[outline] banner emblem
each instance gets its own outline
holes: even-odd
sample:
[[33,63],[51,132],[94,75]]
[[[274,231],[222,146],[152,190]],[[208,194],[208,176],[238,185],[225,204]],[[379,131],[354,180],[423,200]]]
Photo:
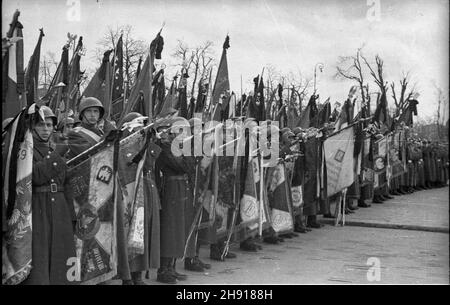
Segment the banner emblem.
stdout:
[[97,180],[98,180],[106,184],[109,184],[110,181],[112,176],[112,168],[108,166],[105,165],[100,168],[97,174]]

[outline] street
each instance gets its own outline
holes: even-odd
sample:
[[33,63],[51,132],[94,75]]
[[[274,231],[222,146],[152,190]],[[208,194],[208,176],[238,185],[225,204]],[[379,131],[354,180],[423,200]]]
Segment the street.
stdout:
[[[237,258],[220,262],[209,260],[209,248],[203,247],[199,255],[203,261],[212,265],[211,269],[203,273],[186,271],[181,260],[177,264],[177,271],[188,275],[188,279],[179,284],[219,285],[224,284],[449,284],[449,187],[420,191],[408,195],[398,196],[381,204],[374,204],[369,208],[359,208],[355,214],[346,215],[347,226],[333,226],[329,220],[321,220],[327,223],[323,228],[289,239],[277,245],[261,244],[264,249],[255,253],[240,251],[238,245],[232,245],[231,251],[237,254]],[[370,259],[379,262],[379,277],[372,277],[376,273],[369,271],[372,266]],[[156,280],[156,270],[151,270],[150,277],[145,283],[152,285],[160,285]],[[118,279],[109,284],[121,284]],[[393,229],[389,227],[404,228],[408,229]]]
[[[206,272],[201,274],[185,271],[180,261],[177,271],[188,274],[188,280],[182,284],[357,284],[449,284],[449,234],[439,232],[449,228],[449,187],[441,188],[416,192],[408,195],[398,196],[382,204],[374,204],[369,208],[357,210],[355,214],[347,215],[347,222],[356,221],[376,226],[382,224],[404,226],[413,230],[353,226],[337,227],[329,225],[284,241],[278,245],[261,244],[264,250],[254,253],[240,251],[236,244],[231,250],[239,256],[235,259],[229,259],[224,262],[211,261],[208,256],[210,249],[202,248],[200,259],[212,264],[212,268]],[[369,281],[367,275],[370,267],[366,264],[370,257],[378,258],[380,263],[380,280]],[[147,282],[155,285],[156,270]]]

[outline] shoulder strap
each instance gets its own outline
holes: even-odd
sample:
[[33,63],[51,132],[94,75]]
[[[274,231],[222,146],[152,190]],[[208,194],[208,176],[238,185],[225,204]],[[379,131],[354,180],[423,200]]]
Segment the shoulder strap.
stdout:
[[74,131],[78,133],[79,132],[80,132],[90,138],[97,143],[100,141],[101,137],[96,134],[93,132],[83,127],[79,126],[75,128],[74,127]]

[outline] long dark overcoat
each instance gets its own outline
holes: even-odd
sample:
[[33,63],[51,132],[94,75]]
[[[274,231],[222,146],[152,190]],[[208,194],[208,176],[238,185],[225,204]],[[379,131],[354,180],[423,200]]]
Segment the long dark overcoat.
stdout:
[[[58,190],[69,185],[65,185],[66,171],[66,161],[62,158],[50,147],[49,143],[40,142],[35,137],[34,142],[33,161],[32,184],[33,189],[32,198],[32,269],[30,274],[24,284],[42,285],[75,284],[68,280],[67,274],[71,265],[67,265],[69,258],[76,257],[73,227],[72,222],[76,221],[73,206],[69,204],[64,192]],[[57,192],[51,192],[49,187],[52,184],[57,186]],[[40,191],[47,186],[49,191],[45,192]],[[36,191],[38,186],[40,189],[39,193]]]

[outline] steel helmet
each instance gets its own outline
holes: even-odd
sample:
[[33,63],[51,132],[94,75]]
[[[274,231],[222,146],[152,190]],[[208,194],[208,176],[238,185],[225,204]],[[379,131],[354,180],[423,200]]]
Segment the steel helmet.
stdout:
[[127,114],[126,114],[123,119],[122,126],[125,123],[130,122],[139,117],[142,117],[143,115],[137,112],[131,112]]
[[44,105],[39,108],[39,112],[42,112],[44,116],[44,118],[52,118],[54,127],[58,126],[57,125],[57,118],[55,114],[53,112],[49,107]]
[[74,118],[70,117],[69,116],[65,122],[65,125],[72,124],[76,123],[75,122]]
[[82,120],[82,115],[84,110],[91,107],[98,107],[100,112],[100,115],[99,120],[102,119],[103,116],[105,111],[103,106],[101,102],[97,98],[93,97],[86,97],[81,100],[79,106],[79,119]]

